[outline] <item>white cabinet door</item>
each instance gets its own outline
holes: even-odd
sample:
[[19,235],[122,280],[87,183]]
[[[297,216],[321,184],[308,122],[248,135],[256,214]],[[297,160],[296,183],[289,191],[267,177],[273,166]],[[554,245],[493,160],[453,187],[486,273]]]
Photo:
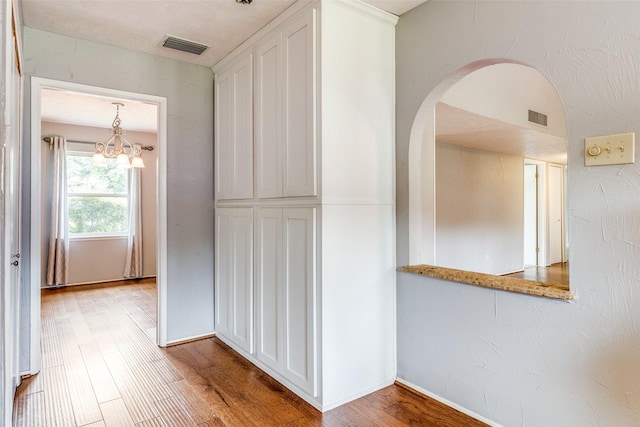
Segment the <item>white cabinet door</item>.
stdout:
[[215,320],[217,333],[231,340],[240,348],[249,353],[253,353],[253,217],[252,208],[218,208],[216,215],[216,258],[215,289],[216,307]]
[[312,9],[284,28],[283,33],[284,133],[283,138],[283,192],[285,197],[296,196],[317,196],[316,145],[316,114],[317,110],[316,89],[316,10]]
[[284,208],[283,213],[283,238],[284,264],[283,268],[284,280],[284,376],[297,386],[313,396],[317,396],[316,378],[317,374],[316,343],[316,223],[316,208]]
[[244,199],[253,197],[253,118],[252,55],[243,56],[228,69],[216,75],[215,86],[215,119],[216,123],[215,132],[215,195],[217,200],[232,199]]
[[317,396],[316,379],[317,375],[316,338],[316,243],[315,208],[262,208],[256,212],[256,276],[257,356],[259,360],[311,395]]
[[218,335],[229,336],[229,291],[233,277],[232,273],[233,251],[232,235],[233,209],[226,209],[220,208],[216,210],[215,223],[215,316],[215,328]]
[[282,178],[282,122],[282,76],[281,34],[278,32],[275,36],[268,39],[259,45],[256,50],[255,120],[257,193],[258,198],[275,198],[283,196]]
[[282,338],[283,318],[283,301],[282,236],[282,208],[264,208],[258,210],[256,214],[256,312],[257,319],[256,329],[257,356],[259,360],[277,372],[282,373],[283,367],[283,342]]

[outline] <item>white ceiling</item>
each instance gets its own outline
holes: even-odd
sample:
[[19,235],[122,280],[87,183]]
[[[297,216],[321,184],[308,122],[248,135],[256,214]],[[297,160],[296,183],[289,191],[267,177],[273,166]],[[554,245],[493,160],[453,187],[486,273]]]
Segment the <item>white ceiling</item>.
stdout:
[[531,159],[563,164],[567,163],[566,139],[543,132],[510,124],[499,120],[475,114],[465,110],[440,102],[436,107],[436,141],[478,150],[507,154]]
[[[249,5],[239,4],[234,0],[21,0],[24,26],[85,40],[92,41],[211,67],[236,47],[293,4],[296,0],[255,0]],[[210,46],[201,56],[165,48],[160,46],[165,35],[172,35]],[[368,3],[396,15],[400,15],[428,0],[362,0]],[[297,0],[303,2],[311,0]]]
[[[249,5],[238,4],[235,0],[21,0],[24,26],[77,38],[211,67],[241,43],[294,3],[296,0],[255,0]],[[42,102],[42,119],[48,121],[98,127],[110,127],[116,110],[110,103],[117,101],[126,103],[121,113],[123,129],[143,131],[155,131],[157,118],[156,107],[127,101],[74,94],[57,91],[44,91]],[[200,56],[161,47],[160,42],[168,34],[211,46]],[[428,0],[362,0],[367,3],[396,15],[400,15]]]
[[137,101],[126,100],[115,98],[108,98],[59,90],[43,89],[41,100],[41,117],[43,121],[109,129],[116,115],[116,108],[112,103],[117,101],[125,105],[120,110],[121,127],[126,130],[133,131],[157,133],[158,111],[156,104],[148,104]]

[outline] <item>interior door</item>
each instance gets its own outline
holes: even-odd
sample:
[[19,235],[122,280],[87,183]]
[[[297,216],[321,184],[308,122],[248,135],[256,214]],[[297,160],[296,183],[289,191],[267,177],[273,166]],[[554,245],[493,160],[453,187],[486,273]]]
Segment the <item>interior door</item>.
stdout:
[[525,267],[538,265],[538,184],[538,166],[535,164],[525,164],[524,171],[524,264]]
[[563,211],[564,177],[562,166],[556,165],[549,165],[547,177],[548,181],[548,217],[549,221],[548,230],[548,264],[560,263],[563,261],[564,221]]
[[[21,80],[16,47],[15,30],[13,36],[4,42],[2,64],[8,64],[4,69],[4,94],[5,102],[2,118],[4,131],[2,135],[2,170],[0,175],[4,218],[4,244],[2,253],[3,287],[2,315],[3,337],[3,372],[2,377],[3,397],[2,421],[6,424],[11,413],[15,389],[20,381],[18,360],[20,287],[20,181],[21,147],[20,143],[21,115]],[[3,7],[3,31],[6,35],[5,25],[14,26],[12,2],[4,2]]]

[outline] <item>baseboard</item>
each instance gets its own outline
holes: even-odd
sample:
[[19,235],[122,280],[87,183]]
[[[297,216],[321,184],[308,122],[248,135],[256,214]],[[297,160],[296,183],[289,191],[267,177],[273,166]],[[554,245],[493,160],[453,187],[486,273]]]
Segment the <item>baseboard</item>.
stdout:
[[216,334],[214,333],[206,333],[208,334],[199,335],[171,341],[168,341],[165,347],[169,347],[184,344],[191,342],[209,338],[216,336]]
[[484,423],[492,427],[503,427],[502,425],[497,423],[471,411],[459,405],[433,393],[425,389],[400,378],[396,378],[396,383],[400,386],[407,388],[414,392],[416,392],[446,405],[468,416]]
[[62,285],[50,286],[45,285],[40,288],[44,290],[49,289],[54,290],[59,289],[70,288],[78,286],[88,287],[91,285],[113,285],[126,284],[130,282],[141,281],[146,281],[150,279],[156,279],[155,274],[150,276],[145,276],[133,278],[124,278],[103,280],[97,281],[85,282],[71,283]]

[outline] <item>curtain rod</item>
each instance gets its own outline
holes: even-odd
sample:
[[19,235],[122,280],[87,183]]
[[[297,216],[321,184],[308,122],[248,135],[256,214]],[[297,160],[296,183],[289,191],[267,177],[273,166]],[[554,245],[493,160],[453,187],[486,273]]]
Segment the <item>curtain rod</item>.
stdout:
[[[72,143],[87,144],[95,145],[95,142],[86,141],[72,140],[67,140],[68,143]],[[52,144],[52,137],[47,136],[42,138],[43,141],[47,143]],[[144,150],[149,151],[153,151],[155,147],[151,146],[141,146],[141,149]]]

